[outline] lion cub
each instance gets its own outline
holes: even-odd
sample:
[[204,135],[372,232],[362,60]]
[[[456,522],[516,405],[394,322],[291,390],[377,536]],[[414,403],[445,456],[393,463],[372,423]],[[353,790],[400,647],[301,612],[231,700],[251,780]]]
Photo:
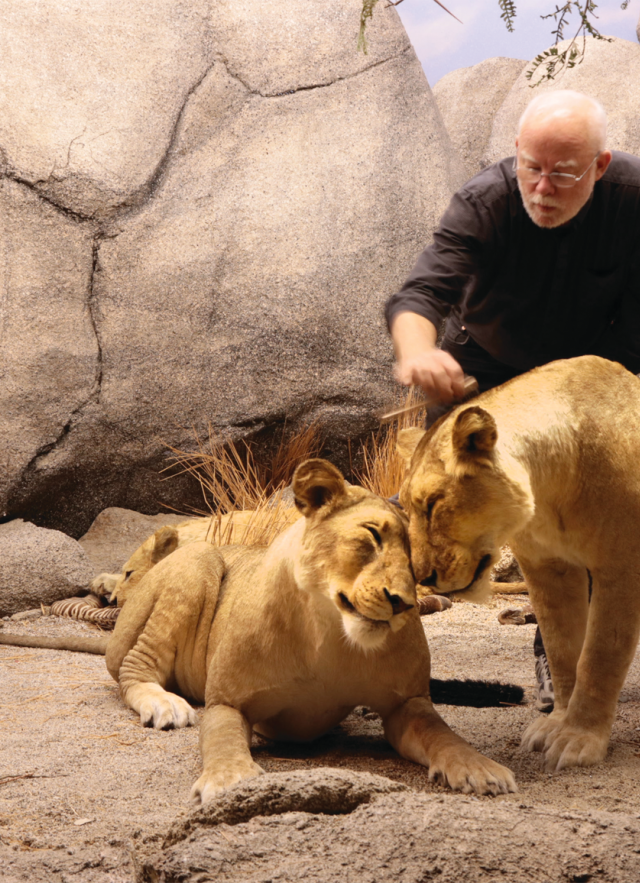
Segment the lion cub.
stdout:
[[284,528],[298,519],[299,514],[294,507],[274,512],[265,509],[261,511],[245,510],[224,514],[218,522],[214,516],[190,518],[174,526],[165,526],[158,529],[137,548],[123,566],[120,574],[100,573],[91,583],[92,593],[108,597],[119,606],[123,605],[133,588],[151,568],[178,548],[193,542],[204,541],[217,545],[246,542],[243,538],[249,535],[261,532],[265,526],[274,532]]
[[340,471],[324,460],[313,459],[298,466],[292,483],[297,505],[303,516],[267,548],[232,546],[217,548],[203,541],[186,545],[155,565],[129,594],[107,648],[107,667],[120,686],[125,703],[140,714],[142,723],[160,728],[181,727],[197,722],[195,711],[174,690],[205,705],[200,737],[203,772],[193,788],[191,797],[204,803],[228,786],[262,772],[249,753],[252,729],[274,739],[310,740],[326,732],[362,703],[382,715],[386,736],[400,755],[429,767],[429,777],[466,792],[497,794],[517,790],[511,771],[478,753],[448,727],[434,709],[429,696],[430,660],[426,639],[416,608],[415,583],[410,564],[406,523],[397,508],[362,488],[346,486]]
[[[525,749],[543,751],[548,770],[595,764],[605,757],[620,691],[636,648],[640,629],[640,547],[636,539],[640,522],[640,381],[618,364],[593,356],[555,362],[536,369],[457,407],[427,432],[408,430],[398,442],[410,465],[399,499],[409,515],[412,561],[416,579],[439,593],[461,592],[479,600],[488,586],[489,569],[502,545],[508,541],[522,569],[543,636],[555,690],[555,711],[531,724],[522,738]],[[589,573],[593,584],[589,603]]]

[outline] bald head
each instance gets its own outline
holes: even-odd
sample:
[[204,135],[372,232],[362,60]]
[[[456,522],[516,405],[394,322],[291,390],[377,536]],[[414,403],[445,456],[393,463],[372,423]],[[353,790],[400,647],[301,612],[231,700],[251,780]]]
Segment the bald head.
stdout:
[[606,115],[600,104],[589,96],[573,91],[563,90],[540,94],[529,105],[522,116],[516,141],[517,155],[517,179],[524,206],[534,223],[542,227],[551,228],[567,224],[588,201],[596,183],[605,173],[613,155],[606,148]]
[[551,126],[577,134],[579,133],[594,153],[602,151],[606,148],[607,126],[606,112],[598,101],[585,94],[571,90],[557,90],[538,95],[529,104],[520,118],[518,133],[518,139],[525,130],[545,128]]

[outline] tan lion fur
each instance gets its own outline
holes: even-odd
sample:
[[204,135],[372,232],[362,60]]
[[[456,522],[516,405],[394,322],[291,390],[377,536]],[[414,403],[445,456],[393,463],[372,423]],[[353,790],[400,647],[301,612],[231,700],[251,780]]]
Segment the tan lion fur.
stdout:
[[357,705],[363,704],[381,714],[387,738],[402,756],[429,767],[429,777],[466,792],[501,794],[516,789],[510,771],[486,758],[451,731],[433,707],[429,696],[430,662],[428,646],[416,607],[415,583],[410,565],[406,521],[397,508],[363,488],[347,486],[337,468],[318,458],[299,465],[292,484],[301,517],[267,547],[218,547],[198,541],[181,547],[155,565],[129,593],[106,651],[107,668],[119,684],[124,703],[139,713],[144,724],[164,728],[192,725],[197,717],[183,696],[205,704],[200,736],[203,770],[191,793],[196,801],[206,802],[229,785],[262,772],[249,753],[252,728],[270,738],[312,740],[338,723]]
[[92,592],[102,595],[108,595],[118,606],[122,606],[129,593],[152,567],[178,548],[193,542],[205,541],[215,545],[250,544],[257,542],[265,535],[270,539],[299,518],[299,512],[293,507],[273,506],[266,505],[257,510],[247,510],[235,511],[218,517],[214,516],[192,518],[173,526],[165,526],[157,530],[140,545],[123,566],[119,574],[100,573],[91,583]]
[[[555,690],[555,711],[533,723],[523,735],[524,748],[543,751],[548,770],[600,762],[606,754],[618,698],[640,634],[640,547],[636,539],[640,522],[640,381],[620,365],[591,355],[539,367],[457,408],[426,432],[412,431],[401,439],[405,456],[412,459],[399,497],[409,516],[412,561],[416,579],[443,593],[458,592],[479,601],[487,594],[489,569],[502,545],[508,541],[522,569],[543,636]],[[589,603],[589,573],[592,581],[592,595]]]

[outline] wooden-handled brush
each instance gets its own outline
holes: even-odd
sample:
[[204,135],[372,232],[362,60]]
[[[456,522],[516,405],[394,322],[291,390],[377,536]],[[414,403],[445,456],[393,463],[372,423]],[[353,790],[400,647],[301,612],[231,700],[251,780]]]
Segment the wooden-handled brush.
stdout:
[[[436,399],[432,399],[425,397],[416,403],[410,404],[399,408],[389,409],[385,409],[379,414],[379,418],[382,423],[390,422],[403,416],[439,403]],[[472,394],[478,393],[478,383],[474,376],[467,375],[464,380],[464,396],[462,401]]]

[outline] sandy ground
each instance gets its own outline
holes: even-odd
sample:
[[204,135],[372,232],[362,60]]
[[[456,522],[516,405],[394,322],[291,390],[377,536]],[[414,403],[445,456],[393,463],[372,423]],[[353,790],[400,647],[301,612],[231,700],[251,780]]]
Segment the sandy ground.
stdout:
[[[175,819],[189,812],[188,795],[200,769],[197,728],[162,733],[142,727],[134,713],[124,707],[100,656],[0,646],[0,879],[5,883],[28,881],[32,883],[131,883],[134,878],[131,851],[140,840],[165,831]],[[549,774],[542,771],[540,755],[525,754],[518,749],[520,734],[538,714],[532,702],[534,678],[532,643],[535,626],[501,626],[495,619],[499,608],[526,603],[526,598],[497,598],[492,608],[456,603],[451,610],[422,619],[432,651],[432,676],[501,679],[526,686],[528,705],[498,709],[439,707],[447,722],[479,750],[510,767],[517,777],[521,793],[492,799],[529,807],[568,810],[604,810],[637,816],[640,799],[640,662],[637,654],[622,694],[607,762],[593,768]],[[380,719],[358,708],[340,728],[310,746],[278,746],[255,739],[254,757],[267,771],[298,770],[318,766],[346,767],[385,775],[426,793],[445,791],[429,784],[422,768],[399,758],[384,740]],[[88,625],[48,618],[29,623],[4,623],[4,630],[20,633],[90,632]],[[464,799],[447,793],[447,802]]]

